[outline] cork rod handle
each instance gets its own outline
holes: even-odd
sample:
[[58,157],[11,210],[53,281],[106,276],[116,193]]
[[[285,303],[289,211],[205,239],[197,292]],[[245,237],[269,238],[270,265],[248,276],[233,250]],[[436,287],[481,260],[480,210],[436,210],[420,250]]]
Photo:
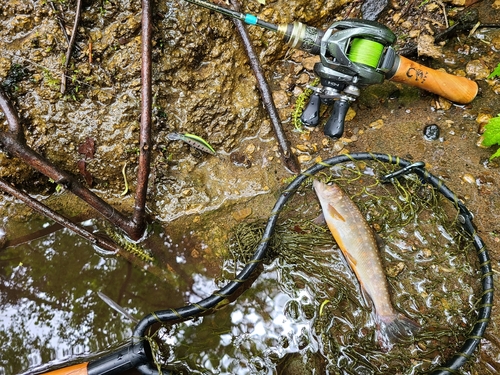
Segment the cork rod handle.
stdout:
[[81,363],[83,364],[79,364],[63,368],[43,374],[44,375],[86,375],[88,374],[87,367],[88,363]]
[[478,91],[478,87],[477,83],[464,77],[455,76],[442,71],[438,71],[427,67],[399,55],[399,64],[393,76],[387,78],[392,81],[403,83],[423,89],[436,94],[456,103],[463,104],[471,102],[476,96]]

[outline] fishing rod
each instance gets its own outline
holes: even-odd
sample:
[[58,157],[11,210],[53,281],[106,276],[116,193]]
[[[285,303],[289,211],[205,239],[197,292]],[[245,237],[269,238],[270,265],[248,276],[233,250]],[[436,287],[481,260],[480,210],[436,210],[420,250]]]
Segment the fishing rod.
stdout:
[[332,138],[340,138],[343,133],[345,116],[350,105],[360,94],[360,87],[381,83],[385,79],[406,84],[426,90],[459,104],[466,104],[474,99],[478,91],[478,84],[471,80],[427,67],[397,54],[392,46],[396,40],[395,34],[387,27],[377,22],[365,20],[351,19],[335,22],[325,31],[297,22],[276,25],[262,20],[255,15],[242,13],[202,0],[185,0],[191,3],[242,21],[249,25],[258,26],[277,33],[292,48],[296,48],[320,56],[320,62],[315,64],[314,71],[320,79],[321,87],[310,87],[313,93],[301,117],[302,124],[313,128],[319,124],[319,110],[321,102],[333,106],[332,112],[324,127],[324,134]]

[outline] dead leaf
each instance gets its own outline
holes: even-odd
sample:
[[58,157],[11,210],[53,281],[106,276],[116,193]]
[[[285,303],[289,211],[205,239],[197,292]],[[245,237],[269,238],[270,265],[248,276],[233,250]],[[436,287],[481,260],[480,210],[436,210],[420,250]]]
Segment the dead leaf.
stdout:
[[93,138],[87,137],[85,141],[81,144],[79,145],[78,150],[79,153],[85,156],[86,159],[93,159],[95,151],[95,142]]
[[86,182],[89,187],[92,187],[93,182],[93,178],[91,174],[87,171],[86,166],[86,161],[83,159],[82,159],[77,162],[78,169],[80,173],[84,178]]

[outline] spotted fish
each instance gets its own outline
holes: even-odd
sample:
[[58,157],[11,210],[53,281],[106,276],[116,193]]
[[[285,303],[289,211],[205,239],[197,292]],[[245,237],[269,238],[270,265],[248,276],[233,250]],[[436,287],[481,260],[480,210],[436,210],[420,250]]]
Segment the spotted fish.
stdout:
[[421,328],[418,324],[395,310],[390,299],[388,282],[384,273],[374,234],[355,203],[336,185],[327,185],[315,179],[313,185],[320,202],[325,220],[340,249],[354,272],[364,292],[373,304],[377,325],[377,340],[384,349],[390,349],[394,343],[408,339]]

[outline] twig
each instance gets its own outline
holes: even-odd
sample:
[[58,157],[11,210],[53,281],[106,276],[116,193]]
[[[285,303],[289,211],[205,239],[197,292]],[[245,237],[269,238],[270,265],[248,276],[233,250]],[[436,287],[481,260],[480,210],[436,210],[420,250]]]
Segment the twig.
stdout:
[[142,0],[142,19],[141,52],[142,59],[141,74],[141,109],[140,140],[139,138],[140,149],[134,210],[132,219],[133,227],[130,234],[134,240],[140,238],[146,229],[146,206],[148,182],[150,171],[151,149],[151,132],[152,110],[152,50],[151,46],[152,34],[152,7],[151,0]]
[[18,199],[34,210],[42,214],[46,217],[55,221],[64,227],[69,229],[78,235],[88,240],[92,243],[104,249],[117,252],[120,251],[119,247],[113,242],[103,237],[99,237],[82,227],[74,223],[51,209],[25,193],[15,188],[0,178],[0,189]]
[[76,39],[77,29],[79,23],[81,11],[81,0],[77,0],[76,9],[75,19],[71,36],[66,54],[65,59],[61,81],[61,93],[64,94],[66,90],[66,75],[74,44]]
[[[292,173],[300,173],[300,167],[296,156],[291,152],[290,145],[283,130],[279,116],[279,114],[273,101],[271,90],[266,79],[258,57],[255,52],[249,35],[245,25],[242,21],[233,18],[233,21],[236,26],[244,48],[248,56],[251,67],[257,80],[257,84],[265,107],[268,113],[282,154],[282,158],[285,165]],[[240,12],[241,6],[237,0],[231,0],[231,7],[235,10]]]
[[68,45],[70,44],[70,38],[66,30],[65,25],[62,19],[59,15],[59,12],[56,8],[53,1],[49,1],[49,3],[51,7],[55,14],[59,24],[62,32],[65,38]]

